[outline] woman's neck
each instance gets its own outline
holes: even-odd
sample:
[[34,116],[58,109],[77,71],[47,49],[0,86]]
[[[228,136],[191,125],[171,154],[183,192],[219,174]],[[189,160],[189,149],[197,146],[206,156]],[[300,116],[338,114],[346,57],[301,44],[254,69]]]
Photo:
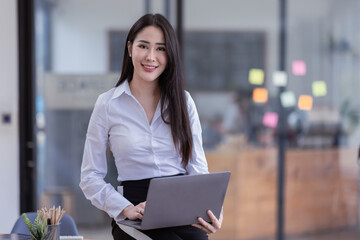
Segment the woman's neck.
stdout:
[[158,83],[158,81],[147,82],[143,81],[137,81],[133,79],[134,80],[130,81],[129,86],[132,94],[137,98],[149,98],[153,97],[158,99],[160,96],[160,89]]
[[139,102],[143,108],[145,112],[145,113],[150,126],[151,125],[160,97],[160,88],[158,85],[158,81],[147,82],[143,81],[134,81],[134,78],[129,84],[130,89],[132,94]]

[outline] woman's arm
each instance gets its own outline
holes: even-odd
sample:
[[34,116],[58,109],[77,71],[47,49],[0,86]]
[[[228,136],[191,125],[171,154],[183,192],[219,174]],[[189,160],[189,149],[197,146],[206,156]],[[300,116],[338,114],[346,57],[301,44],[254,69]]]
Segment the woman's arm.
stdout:
[[108,141],[109,127],[107,119],[106,99],[104,99],[106,95],[101,94],[96,103],[92,114],[89,123],[84,149],[83,159],[81,167],[81,177],[80,186],[86,198],[91,201],[92,204],[98,208],[108,213],[109,216],[118,220],[126,218],[120,214],[126,207],[132,204],[127,200],[117,191],[114,188],[111,184],[105,182],[104,179],[107,173],[106,150]]
[[203,147],[202,136],[202,131],[199,116],[194,102],[192,98],[188,92],[185,92],[186,94],[190,125],[192,134],[193,142],[193,148],[191,157],[188,165],[186,171],[187,169],[188,174],[199,174],[208,173],[208,167]]

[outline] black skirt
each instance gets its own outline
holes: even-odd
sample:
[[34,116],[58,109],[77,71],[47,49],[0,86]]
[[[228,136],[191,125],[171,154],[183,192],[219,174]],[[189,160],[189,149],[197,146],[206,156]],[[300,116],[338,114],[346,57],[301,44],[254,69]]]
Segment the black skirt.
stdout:
[[[207,234],[201,230],[190,225],[184,226],[164,228],[151,230],[140,230],[145,234],[154,240],[208,240]],[[129,200],[132,204],[137,205],[142,202],[146,201],[147,194],[150,182],[151,179],[142,179],[144,180],[128,181],[121,182],[121,186],[123,186],[123,193],[125,198]],[[122,230],[119,227],[113,219],[112,224],[112,233],[114,240],[132,240],[134,239]]]

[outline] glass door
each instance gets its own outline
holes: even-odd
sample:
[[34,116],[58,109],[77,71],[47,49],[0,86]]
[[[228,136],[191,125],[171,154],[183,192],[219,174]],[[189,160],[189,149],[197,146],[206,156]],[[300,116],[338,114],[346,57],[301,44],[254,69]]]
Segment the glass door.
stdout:
[[[126,35],[132,24],[141,16],[147,12],[160,12],[175,20],[174,9],[175,4],[167,1],[131,1],[103,0],[77,0],[63,1],[35,0],[35,26],[36,116],[37,158],[37,207],[45,206],[62,205],[68,214],[72,215],[78,225],[89,226],[109,225],[109,218],[102,212],[91,206],[90,201],[86,200],[78,185],[80,181],[80,169],[86,132],[91,113],[98,95],[114,87],[120,75],[123,54]],[[108,156],[108,174],[106,180],[117,186],[115,170],[110,150]]]

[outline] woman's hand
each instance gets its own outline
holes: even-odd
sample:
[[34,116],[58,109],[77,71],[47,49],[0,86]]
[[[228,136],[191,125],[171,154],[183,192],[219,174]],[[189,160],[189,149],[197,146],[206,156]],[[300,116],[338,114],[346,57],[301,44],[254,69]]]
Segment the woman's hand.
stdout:
[[222,223],[223,219],[223,212],[222,210],[219,218],[218,220],[212,212],[213,211],[208,210],[207,213],[209,215],[211,222],[211,224],[207,222],[200,217],[199,216],[198,221],[201,223],[199,224],[193,224],[191,225],[200,229],[208,234],[212,234],[214,233],[221,228]]
[[127,206],[122,212],[122,214],[130,220],[142,219],[145,210],[146,202],[142,202],[137,205],[136,206],[132,205]]

